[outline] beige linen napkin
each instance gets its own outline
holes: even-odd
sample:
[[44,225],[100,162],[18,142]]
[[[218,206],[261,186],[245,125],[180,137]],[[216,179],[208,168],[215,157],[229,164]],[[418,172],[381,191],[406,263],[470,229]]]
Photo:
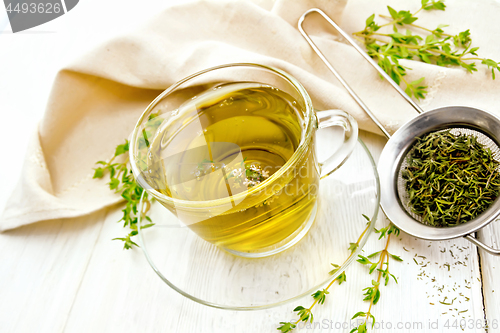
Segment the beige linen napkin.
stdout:
[[[367,17],[373,13],[386,13],[385,1],[357,0],[312,0],[304,1],[288,0],[270,2],[256,1],[200,2],[167,9],[141,29],[125,36],[118,37],[104,44],[61,71],[56,78],[45,114],[29,146],[20,182],[12,195],[0,220],[0,231],[43,220],[81,216],[118,202],[121,198],[107,188],[105,180],[92,179],[94,162],[111,158],[115,147],[128,137],[141,113],[150,101],[171,84],[194,72],[217,65],[235,62],[253,62],[281,68],[296,77],[307,88],[317,109],[338,108],[351,112],[364,130],[377,131],[372,123],[327,70],[296,29],[298,19],[304,11],[312,7],[321,8],[349,32],[361,30]],[[392,132],[416,114],[350,46],[338,40],[317,17],[310,17],[308,27],[318,44],[359,94]],[[415,79],[425,75],[430,94],[421,104],[424,109],[453,104],[471,105],[500,114],[499,98],[500,80],[492,81],[485,70],[471,76],[461,69],[439,67],[406,60],[405,65],[415,70],[408,78]],[[422,13],[422,26],[436,26],[440,23],[459,23],[449,28],[453,33],[470,27],[477,46],[481,46],[481,55],[500,60],[500,44],[494,43],[492,37],[497,35],[499,27],[491,22],[500,11],[498,1],[482,1],[481,5],[464,0],[449,3],[447,12]],[[417,9],[421,1],[389,1],[397,9]]]

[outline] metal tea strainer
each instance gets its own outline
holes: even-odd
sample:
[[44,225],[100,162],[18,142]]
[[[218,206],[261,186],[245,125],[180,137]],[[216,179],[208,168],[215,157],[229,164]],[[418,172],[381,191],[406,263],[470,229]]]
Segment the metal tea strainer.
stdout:
[[[490,207],[477,217],[465,223],[451,227],[437,227],[425,224],[420,217],[411,211],[402,176],[402,172],[406,165],[406,158],[414,142],[419,138],[429,133],[448,130],[455,134],[463,134],[475,136],[478,141],[491,150],[496,161],[500,161],[500,119],[489,113],[475,108],[462,106],[448,106],[424,112],[351,38],[332,20],[322,10],[314,8],[309,10],[302,15],[298,23],[298,29],[316,53],[360,106],[371,118],[389,140],[382,151],[378,165],[381,187],[381,207],[389,220],[406,233],[419,238],[429,240],[446,240],[460,237],[464,237],[490,254],[500,255],[500,250],[489,247],[470,235],[495,220],[500,213],[500,198],[496,199]],[[305,31],[303,25],[305,18],[310,14],[315,12],[319,14],[341,34],[412,106],[420,114],[404,125],[391,136],[388,132],[369,109],[333,67]]]

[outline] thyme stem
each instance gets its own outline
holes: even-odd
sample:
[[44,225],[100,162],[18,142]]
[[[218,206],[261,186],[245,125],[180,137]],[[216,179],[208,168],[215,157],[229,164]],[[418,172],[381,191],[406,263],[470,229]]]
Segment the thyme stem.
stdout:
[[[386,261],[387,266],[389,265],[388,254],[388,248],[390,241],[391,234],[390,236],[390,233],[387,237],[385,248],[382,250],[379,261],[379,270],[377,280],[376,290],[379,290],[380,286],[380,281],[382,277],[382,271],[384,264],[385,259],[387,256],[387,263]],[[367,324],[371,314],[371,310],[373,305],[374,305],[374,300],[373,297],[370,301],[370,303],[365,320],[365,324]]]

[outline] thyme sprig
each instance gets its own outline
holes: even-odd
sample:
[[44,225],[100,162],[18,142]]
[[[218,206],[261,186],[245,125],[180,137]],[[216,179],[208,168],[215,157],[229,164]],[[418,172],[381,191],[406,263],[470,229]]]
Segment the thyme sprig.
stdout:
[[[362,300],[369,302],[368,312],[359,311],[350,319],[353,320],[360,317],[365,321],[350,331],[350,333],[358,332],[359,333],[363,333],[367,332],[371,320],[371,328],[373,329],[375,322],[375,318],[371,311],[373,306],[378,303],[381,295],[380,289],[382,280],[382,278],[384,282],[383,286],[387,286],[391,277],[397,284],[397,279],[389,270],[389,263],[391,259],[398,261],[403,261],[399,256],[392,254],[388,251],[391,235],[399,236],[400,230],[392,224],[379,230],[375,230],[375,232],[380,234],[379,240],[385,237],[386,241],[384,249],[366,256],[358,255],[357,261],[361,264],[369,267],[369,275],[376,271],[378,272],[377,279],[371,282],[372,285],[363,289],[364,293],[364,299]],[[374,258],[378,258],[378,260],[373,262],[370,260]]]
[[[148,193],[143,190],[136,182],[129,165],[129,141],[125,139],[125,143],[118,145],[112,158],[108,161],[97,161],[97,166],[94,170],[93,178],[102,178],[107,174],[110,180],[108,184],[109,188],[120,195],[126,202],[122,217],[118,222],[123,221],[123,228],[129,227],[130,232],[124,237],[113,238],[113,240],[120,240],[124,242],[124,249],[130,249],[134,246],[139,246],[131,239],[138,234],[138,229],[137,225],[140,213],[142,218],[150,222],[142,226],[141,229],[147,228],[153,226],[151,219],[147,214],[150,208],[152,200],[148,197]],[[151,114],[148,119],[148,122],[144,130],[146,145],[147,145],[147,137],[150,137],[152,132],[161,124],[161,119],[157,118],[158,114]],[[143,193],[144,210],[139,212],[138,207]]]
[[[417,15],[422,11],[439,10],[445,11],[446,6],[443,0],[421,0],[421,7],[413,13],[407,9],[398,11],[389,6],[387,7],[390,15],[380,15],[380,17],[390,21],[380,25],[375,22],[375,13],[367,18],[364,29],[353,34],[358,40],[364,44],[368,55],[378,62],[378,64],[395,82],[403,87],[408,95],[417,99],[423,99],[427,93],[427,88],[424,84],[424,77],[411,81],[406,79],[407,72],[410,68],[401,65],[399,60],[403,59],[416,60],[440,66],[461,66],[470,73],[477,71],[476,63],[480,62],[491,70],[492,78],[495,79],[495,70],[500,71],[500,63],[490,59],[479,57],[477,53],[479,47],[473,47],[469,28],[455,35],[446,33],[443,29],[448,26],[441,24],[432,30],[415,24],[418,19]],[[386,31],[383,27],[392,27],[392,33]]]
[[[108,162],[104,161],[99,161],[95,164],[100,165],[95,169],[93,178],[103,178],[105,174],[109,174],[109,188],[115,192],[120,194],[126,201],[126,207],[122,210],[123,216],[118,222],[124,221],[124,227],[129,226],[131,230],[129,234],[121,238],[115,238],[112,240],[122,240],[124,243],[124,248],[129,249],[135,246],[139,246],[130,238],[137,235],[137,224],[138,218],[137,205],[143,192],[142,188],[138,186],[134,179],[131,171],[128,167],[128,158],[127,153],[129,149],[129,143],[127,139],[124,144],[121,144],[116,147],[114,156]],[[114,162],[117,158],[121,159],[121,162]],[[125,159],[122,155],[126,156]]]
[[[355,314],[351,320],[361,317],[364,318],[364,322],[352,329],[350,333],[358,332],[359,333],[364,333],[368,331],[370,321],[372,329],[375,323],[375,318],[372,312],[373,305],[377,304],[381,295],[380,288],[382,280],[385,287],[391,278],[397,283],[397,279],[389,270],[389,263],[391,259],[399,262],[403,260],[398,256],[393,254],[388,251],[391,235],[399,236],[400,231],[396,226],[391,224],[379,230],[375,229],[375,232],[379,234],[379,240],[386,238],[385,246],[381,251],[375,252],[367,256],[358,255],[357,263],[369,266],[369,273],[378,272],[377,279],[372,281],[370,286],[363,289],[364,301],[369,302],[369,307],[367,312],[360,311]],[[284,333],[293,331],[297,326],[299,322],[313,322],[313,315],[312,310],[315,305],[324,303],[331,287],[337,280],[339,285],[346,281],[346,276],[344,271],[339,276],[332,281],[327,287],[312,294],[314,301],[310,307],[297,306],[293,311],[297,313],[298,317],[297,321],[287,322],[280,322],[280,326],[276,329]],[[359,237],[356,243],[350,243],[349,249],[351,253],[344,263],[350,259],[359,245],[371,222],[367,216],[363,215],[368,221],[366,228]],[[335,274],[341,266],[332,264],[334,268],[329,274]],[[372,261],[374,258],[379,258],[375,261]]]
[[[318,290],[310,296],[315,300],[308,308],[301,306],[297,306],[293,311],[297,313],[298,318],[296,321],[288,322],[280,322],[280,326],[276,329],[284,333],[289,332],[296,328],[299,322],[313,322],[313,315],[312,310],[317,304],[321,305],[325,303],[326,297],[330,292],[329,290],[336,281],[340,285],[346,281],[346,275],[344,270],[339,275],[328,284],[324,289]],[[366,227],[360,235],[355,243],[350,243],[348,250],[352,252],[341,265],[331,263],[333,269],[328,273],[332,275],[336,274],[343,265],[353,256],[363,237],[366,233],[371,223],[370,219],[366,215],[362,215],[367,221]]]
[[[141,196],[144,191],[144,199],[147,204],[145,205],[146,209],[142,212],[144,218],[151,222],[151,220],[146,214],[149,209],[149,202],[147,194],[135,181],[132,172],[128,167],[128,159],[129,143],[127,139],[124,144],[118,145],[112,158],[108,162],[104,161],[99,161],[95,164],[99,165],[95,170],[93,178],[103,178],[105,174],[108,174],[110,180],[108,184],[110,189],[120,194],[122,198],[126,200],[126,207],[122,210],[123,214],[119,222],[123,221],[123,227],[129,227],[130,231],[125,237],[113,238],[113,240],[120,240],[124,242],[124,249],[129,249],[134,246],[138,246],[131,238],[138,234],[137,225],[139,215],[138,206]],[[142,226],[142,228],[152,227],[153,222]],[[122,160],[120,162],[115,162],[116,157]]]

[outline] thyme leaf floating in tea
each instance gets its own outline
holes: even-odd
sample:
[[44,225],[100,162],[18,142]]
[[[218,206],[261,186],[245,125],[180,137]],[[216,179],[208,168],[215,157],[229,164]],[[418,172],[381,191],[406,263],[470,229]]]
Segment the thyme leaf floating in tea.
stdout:
[[225,168],[228,173],[228,176],[226,176],[226,179],[234,178],[235,184],[237,187],[242,185],[248,188],[250,188],[259,184],[268,178],[269,178],[269,171],[262,168],[260,165],[246,162],[247,158],[245,157],[241,163],[239,168],[234,168],[232,169],[227,166]]
[[485,211],[499,195],[500,177],[499,171],[500,163],[494,158],[490,149],[485,147],[472,135],[460,134],[456,135],[448,131],[434,132],[418,139],[408,155],[407,161],[408,165],[402,172],[402,176],[406,181],[406,188],[409,198],[409,206],[412,212],[420,216],[423,222],[437,227],[446,227],[458,225],[469,221]]

